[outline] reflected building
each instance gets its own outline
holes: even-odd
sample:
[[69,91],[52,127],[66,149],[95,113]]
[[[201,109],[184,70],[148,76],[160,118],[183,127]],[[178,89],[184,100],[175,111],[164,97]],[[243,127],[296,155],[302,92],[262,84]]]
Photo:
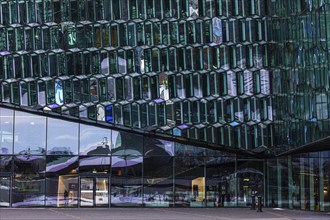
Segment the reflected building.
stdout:
[[242,207],[251,205],[251,195],[261,195],[265,206],[321,211],[330,211],[329,189],[330,185],[329,93],[329,29],[327,23],[330,13],[330,2],[326,0],[297,1],[293,0],[114,0],[55,0],[23,1],[0,0],[0,207],[114,207],[118,206],[159,207]]

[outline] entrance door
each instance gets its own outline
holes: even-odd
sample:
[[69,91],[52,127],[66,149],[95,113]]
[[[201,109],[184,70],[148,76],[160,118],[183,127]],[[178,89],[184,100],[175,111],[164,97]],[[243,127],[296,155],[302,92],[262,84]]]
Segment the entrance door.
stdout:
[[80,186],[80,206],[83,207],[108,207],[109,205],[109,181],[108,177],[81,177]]
[[8,175],[7,177],[0,176],[0,207],[9,207],[10,205],[10,193],[11,179]]

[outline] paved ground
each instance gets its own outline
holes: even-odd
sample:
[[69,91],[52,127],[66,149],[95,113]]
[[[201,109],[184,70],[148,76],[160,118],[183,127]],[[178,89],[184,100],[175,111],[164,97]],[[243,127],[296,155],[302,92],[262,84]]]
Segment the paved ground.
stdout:
[[98,208],[90,209],[69,209],[61,208],[57,209],[53,208],[18,208],[6,209],[0,208],[0,220],[70,220],[74,219],[87,220],[103,220],[107,219],[112,220],[191,220],[241,220],[246,219],[250,220],[254,219],[259,220],[265,219],[270,220],[330,220],[330,212],[322,212],[324,213],[305,211],[278,209],[264,208],[262,213],[246,208],[196,208],[192,209],[188,208],[118,208],[102,209]]

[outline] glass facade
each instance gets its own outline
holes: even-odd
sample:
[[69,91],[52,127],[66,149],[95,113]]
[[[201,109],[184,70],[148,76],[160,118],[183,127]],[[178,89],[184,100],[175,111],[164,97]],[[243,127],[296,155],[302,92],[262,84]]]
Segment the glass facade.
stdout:
[[325,211],[330,209],[329,188],[329,97],[329,68],[330,0],[18,0],[0,0],[0,207],[11,207],[104,207],[121,206],[166,207],[223,207],[250,206],[252,195],[263,195],[264,205],[311,210]]
[[319,211],[330,211],[330,205],[329,191],[330,183],[330,154],[329,156],[330,151],[324,151],[320,152],[317,152],[292,155],[267,161],[268,172],[274,174],[269,176],[267,190],[268,196],[267,205],[275,207],[280,207]]
[[[81,119],[107,123],[114,126],[122,126],[154,131],[165,135],[201,141],[216,145],[247,150],[272,146],[272,102],[270,94],[270,77],[268,57],[268,33],[267,12],[264,0],[245,1],[241,0],[124,0],[68,0],[12,1],[0,0],[0,34],[0,98],[1,102],[22,107],[48,111]],[[33,146],[41,149],[45,146]]]
[[[73,122],[1,107],[1,114],[15,116],[10,119],[16,122],[11,124],[11,132],[6,133],[4,137],[11,136],[10,140],[4,138],[0,140],[7,142],[7,146],[13,146],[15,150],[4,148],[14,153],[1,154],[0,171],[0,207],[87,207],[132,206],[155,207],[195,207],[250,206],[251,195],[257,193],[262,194],[265,182],[264,160],[259,160],[248,158],[241,158],[234,154],[217,151],[198,146],[187,145],[163,139],[147,137],[134,133],[103,128],[93,125]],[[44,144],[35,146],[34,142],[28,142],[26,138],[33,130],[33,126],[39,127],[44,125],[43,132],[38,132],[38,138],[31,141],[44,140]],[[1,133],[9,130],[8,126],[2,126],[8,122],[6,117],[0,117]],[[27,143],[21,146],[20,142]]]

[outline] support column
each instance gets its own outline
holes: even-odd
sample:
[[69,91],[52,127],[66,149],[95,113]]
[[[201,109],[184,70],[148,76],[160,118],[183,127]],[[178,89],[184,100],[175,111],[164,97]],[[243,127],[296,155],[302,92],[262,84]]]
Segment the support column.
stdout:
[[323,162],[324,160],[320,153],[319,162],[319,193],[318,191],[319,197],[319,209],[320,211],[324,211],[324,190],[323,192],[324,188],[324,177]]
[[301,209],[306,209],[306,205],[305,192],[305,170],[304,161],[305,159],[300,157],[300,193],[301,205]]
[[278,188],[277,193],[278,194],[277,199],[278,207],[282,207],[282,185],[281,168],[280,159],[277,159],[277,173],[276,171],[277,179],[277,187],[278,185],[277,190]]
[[288,195],[289,193],[288,198],[289,208],[292,209],[293,207],[293,200],[292,196],[293,192],[293,186],[292,169],[292,157],[290,156],[288,156]]
[[309,167],[308,171],[309,175],[309,185],[310,183],[309,190],[309,196],[310,210],[314,210],[315,206],[314,199],[314,173],[313,158],[309,158]]

